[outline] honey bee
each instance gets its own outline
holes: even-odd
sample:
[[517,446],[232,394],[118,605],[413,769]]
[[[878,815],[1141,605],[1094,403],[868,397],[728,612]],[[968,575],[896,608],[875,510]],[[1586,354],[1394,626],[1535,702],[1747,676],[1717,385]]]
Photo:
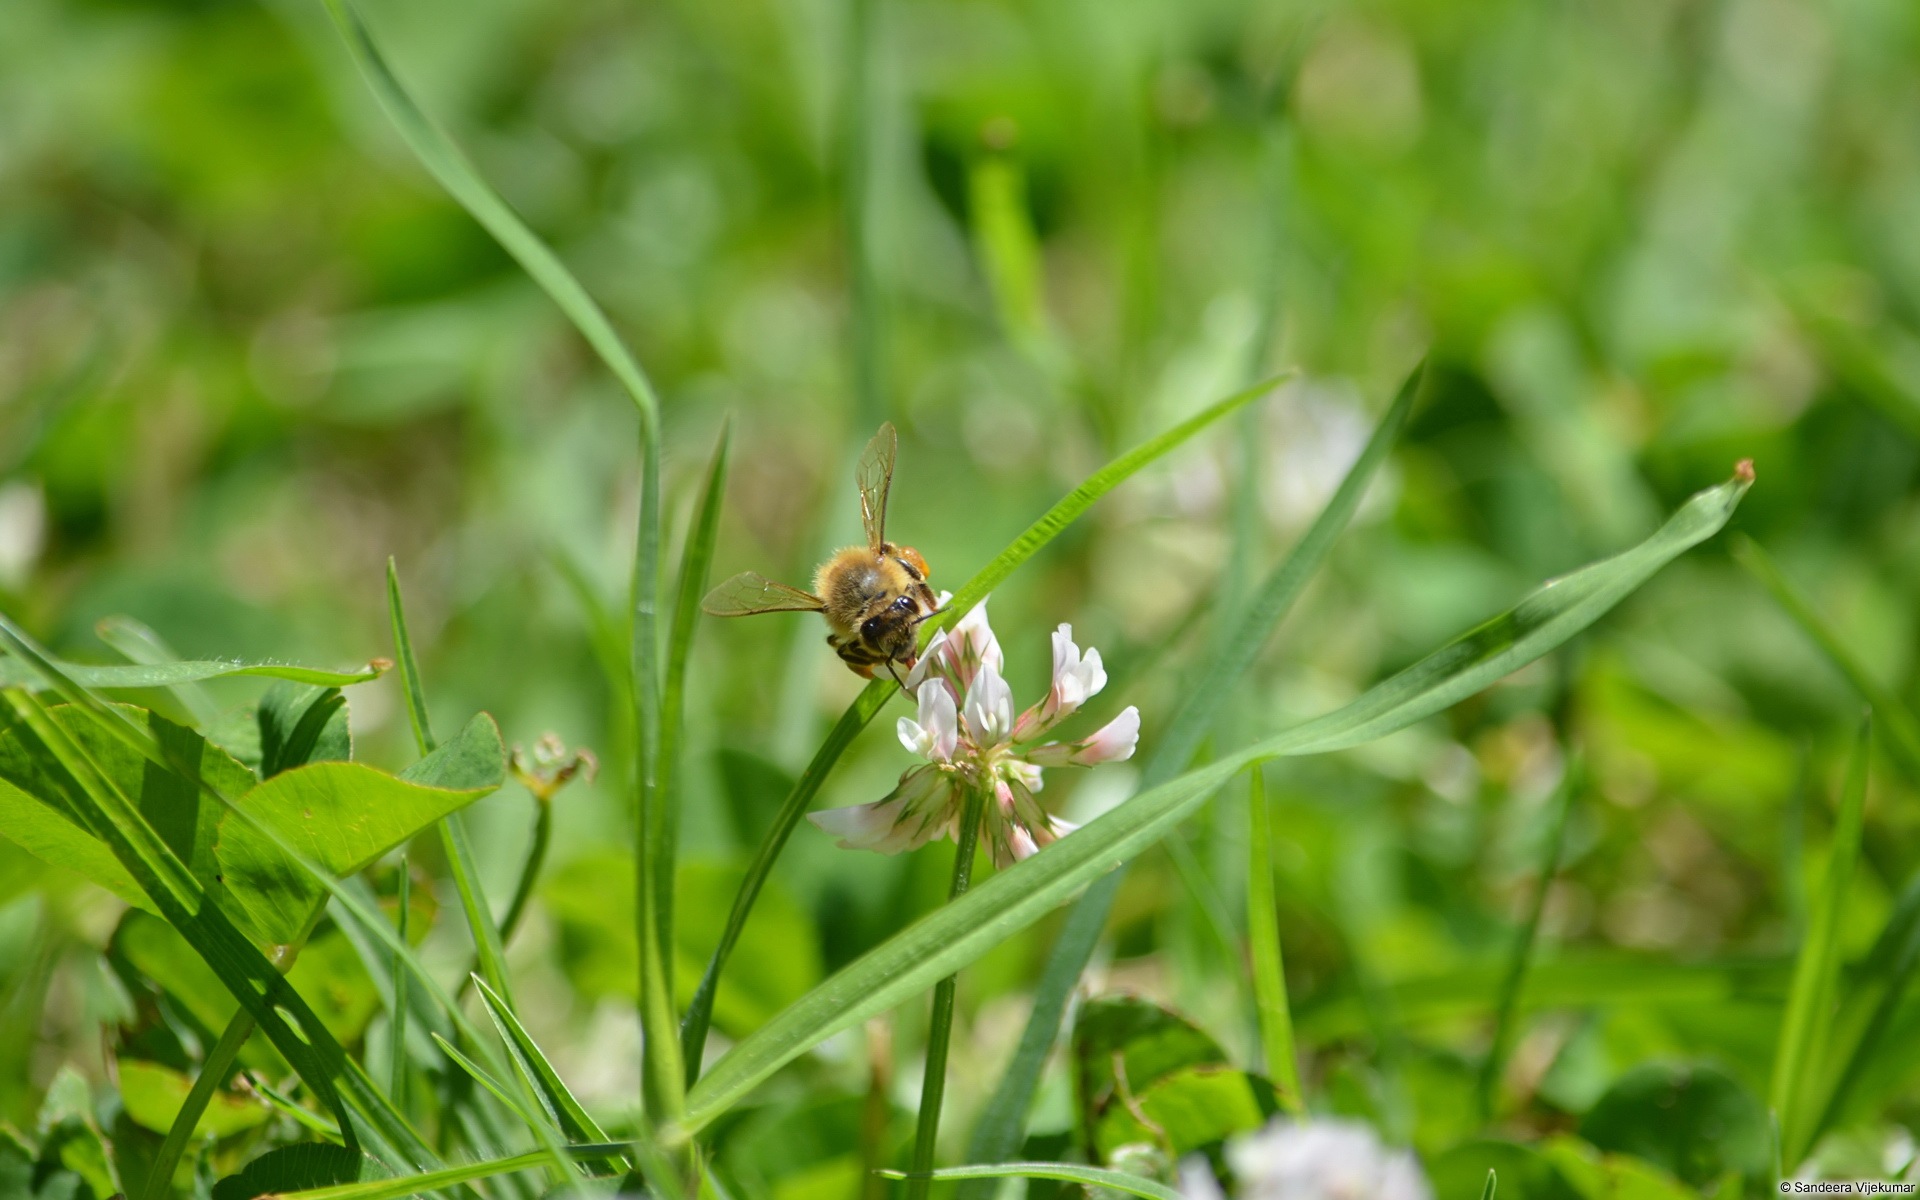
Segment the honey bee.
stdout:
[[856,675],[872,679],[875,668],[883,666],[899,678],[898,665],[911,669],[917,661],[918,625],[939,611],[938,599],[928,585],[929,570],[923,557],[913,548],[885,541],[885,516],[897,450],[897,435],[892,423],[884,423],[866,447],[855,471],[867,544],[841,549],[815,571],[812,593],[767,579],[756,572],[743,572],[714,587],[702,601],[702,609],[712,616],[727,617],[790,611],[821,612],[829,625],[828,643]]

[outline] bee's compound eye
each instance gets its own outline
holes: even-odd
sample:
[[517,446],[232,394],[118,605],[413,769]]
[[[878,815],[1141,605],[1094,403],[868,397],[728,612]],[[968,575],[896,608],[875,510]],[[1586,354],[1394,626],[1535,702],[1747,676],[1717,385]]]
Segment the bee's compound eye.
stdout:
[[881,622],[877,617],[867,619],[861,626],[863,635],[870,638],[877,636],[881,629]]
[[908,595],[902,595],[894,601],[891,607],[896,611],[904,613],[910,613],[914,608],[913,600]]

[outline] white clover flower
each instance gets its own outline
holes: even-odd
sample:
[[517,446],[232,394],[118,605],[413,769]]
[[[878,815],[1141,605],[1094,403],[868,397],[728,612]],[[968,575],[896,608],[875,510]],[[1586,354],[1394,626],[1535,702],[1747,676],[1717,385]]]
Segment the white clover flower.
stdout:
[[937,635],[904,682],[919,704],[916,716],[899,718],[896,730],[903,747],[927,762],[904,773],[892,793],[878,802],[808,814],[817,827],[838,837],[840,846],[894,853],[918,848],[938,836],[958,837],[961,811],[970,790],[992,787],[992,800],[983,813],[982,834],[998,867],[1028,857],[1076,827],[1049,815],[1038,802],[1043,767],[1088,766],[1130,758],[1138,741],[1139,713],[1131,705],[1096,733],[1075,742],[1032,744],[1103,689],[1107,678],[1097,649],[1083,652],[1073,641],[1071,627],[1063,624],[1053,634],[1053,682],[1046,698],[1015,717],[1013,695],[1003,676],[1003,654],[988,621],[984,601],[952,628]]
[[[1412,1152],[1386,1147],[1370,1127],[1357,1122],[1339,1120],[1293,1121],[1278,1118],[1257,1131],[1233,1139],[1226,1147],[1226,1158],[1236,1183],[1233,1193],[1239,1200],[1432,1200],[1432,1192]],[[1222,1193],[1203,1159],[1195,1157],[1183,1162],[1180,1175],[1182,1195],[1191,1200],[1220,1200]]]

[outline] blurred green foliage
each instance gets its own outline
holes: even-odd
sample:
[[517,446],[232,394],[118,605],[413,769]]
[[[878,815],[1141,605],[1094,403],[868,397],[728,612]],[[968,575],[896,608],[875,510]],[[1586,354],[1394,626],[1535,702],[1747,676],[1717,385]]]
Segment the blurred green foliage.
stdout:
[[[1016,692],[1042,689],[1047,629],[1070,620],[1155,735],[1219,615],[1312,519],[1408,367],[1431,345],[1436,383],[1373,497],[1214,735],[1216,750],[1326,710],[1547,578],[1635,541],[1682,498],[1751,456],[1760,480],[1737,517],[1895,697],[1913,704],[1920,553],[1920,10],[1900,0],[1631,0],[1605,5],[876,0],[868,242],[879,295],[880,412],[855,398],[845,189],[846,5],[381,0],[367,14],[403,77],[609,310],[663,391],[670,528],[681,529],[724,415],[735,433],[716,577],[749,568],[801,583],[824,550],[857,537],[851,455],[885,416],[903,437],[890,526],[953,585],[1099,463],[1274,365],[1303,372],[1236,429],[1183,451],[1106,501],[993,597]],[[623,1114],[635,1093],[628,728],[619,714],[637,463],[630,411],[549,301],[407,156],[312,2],[10,0],[0,64],[0,604],[71,661],[121,662],[93,626],[131,614],[183,655],[356,664],[390,653],[381,570],[396,556],[438,728],[491,711],[510,745],[551,731],[598,750],[608,769],[557,798],[551,866],[512,955],[532,1032],[590,1108]],[[1639,1130],[1608,1115],[1626,1088],[1688,1087],[1738,1115],[1742,1140],[1658,1162],[1694,1187],[1755,1166],[1745,1099],[1765,1093],[1780,1009],[1861,699],[1716,542],[1687,556],[1561,656],[1382,744],[1272,769],[1280,922],[1312,1093],[1408,1139],[1475,1194],[1489,1159],[1453,1164],[1511,930],[1528,907],[1566,739],[1588,756],[1502,1101],[1501,1134],[1531,1140],[1575,1128],[1603,1150],[1640,1154]],[[118,1054],[146,1063],[142,1095],[170,1087],[196,1048],[152,1044],[142,917],[0,840],[0,1115],[94,1186]],[[821,732],[857,690],[808,617],[704,625],[690,669],[677,983],[697,980],[743,862]],[[734,1037],[942,900],[948,855],[852,856],[804,826],[783,859],[715,1009],[717,1031]],[[1242,962],[1164,853],[1126,882],[1097,979],[1179,1007],[1242,1066],[1258,1063]],[[831,1042],[717,1135],[747,1195],[843,1194],[857,1183],[868,1048]],[[947,1137],[956,1151],[1016,1037],[1053,922],[1009,942],[962,976]],[[1914,779],[1876,763],[1840,951],[1859,961],[1919,862]],[[1872,1175],[1920,1112],[1911,1070],[1869,1071],[1819,1161]],[[467,813],[490,894],[510,895],[532,817],[511,786]],[[411,757],[404,701],[392,677],[350,692],[354,757],[394,767]],[[1236,797],[1225,793],[1186,833],[1213,889],[1230,895],[1245,869]],[[886,732],[870,732],[826,785],[823,806],[878,799],[905,762]],[[335,932],[339,996],[301,988],[345,1041],[382,1036],[365,979]],[[1129,793],[1118,768],[1044,795],[1078,821]],[[210,978],[167,985],[198,1037],[216,1036],[227,1012]],[[1033,1123],[1042,1136],[1070,1126],[1074,1087],[1050,1075]],[[429,962],[465,970],[464,929],[443,918],[425,938]],[[894,1030],[900,1139],[919,1009]],[[1586,1149],[1498,1150],[1544,1179]],[[223,712],[258,702],[259,680],[210,681]],[[455,913],[435,844],[411,852]],[[1920,1028],[1900,1005],[1889,1037],[1911,1052]]]

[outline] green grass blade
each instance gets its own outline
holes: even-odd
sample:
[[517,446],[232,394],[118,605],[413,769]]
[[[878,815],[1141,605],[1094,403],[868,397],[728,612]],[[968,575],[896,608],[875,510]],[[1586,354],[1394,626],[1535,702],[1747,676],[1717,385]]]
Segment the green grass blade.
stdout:
[[1811,1145],[1813,1123],[1819,1114],[1818,1100],[1813,1094],[1818,1076],[1825,1068],[1823,1052],[1841,967],[1841,941],[1845,904],[1859,856],[1871,736],[1870,727],[1864,723],[1857,738],[1840,802],[1825,875],[1809,916],[1808,927],[1796,963],[1772,1073],[1769,1101],[1780,1122],[1783,1163],[1790,1169],[1798,1165]]
[[[249,676],[271,678],[326,687],[342,687],[377,679],[387,666],[376,662],[352,671],[337,671],[299,665],[247,660],[202,660],[164,663],[96,666],[61,662],[47,659],[64,677],[86,688],[109,690],[171,688],[218,678]],[[48,686],[31,665],[18,659],[0,656],[0,687],[16,687],[37,690]]]
[[[580,1104],[520,1022],[509,1005],[481,979],[475,984],[512,1060],[550,1118],[567,1138],[575,1142],[605,1142],[606,1134]],[[622,1157],[608,1164],[625,1170],[630,1165]]]
[[533,1151],[509,1157],[443,1168],[401,1178],[344,1184],[284,1193],[273,1200],[396,1200],[514,1172],[540,1167],[549,1160],[545,1151]]
[[1498,1089],[1516,1033],[1522,993],[1535,948],[1548,892],[1559,867],[1566,826],[1581,783],[1581,766],[1578,759],[1569,755],[1555,800],[1554,814],[1526,918],[1517,937],[1499,992],[1494,1028],[1478,1080],[1477,1091],[1481,1120],[1489,1123],[1494,1117]]
[[524,1108],[521,1101],[512,1096],[499,1081],[461,1052],[449,1041],[435,1031],[430,1036],[443,1053],[479,1085],[503,1105],[507,1110],[530,1126],[537,1124],[537,1119]]
[[1305,1114],[1306,1108],[1299,1072],[1278,927],[1271,847],[1271,819],[1263,770],[1257,766],[1250,772],[1247,923],[1259,1030],[1266,1071],[1282,1108],[1297,1116]]
[[1497,1176],[1495,1171],[1490,1167],[1480,1200],[1494,1200],[1497,1186]]
[[502,940],[491,909],[477,876],[474,855],[461,813],[453,813],[442,819],[438,826],[440,838],[470,932],[474,941],[479,974],[501,995],[511,996]]
[[1366,494],[1375,474],[1395,445],[1429,376],[1424,362],[1408,376],[1361,453],[1305,535],[1264,580],[1236,622],[1211,650],[1206,666],[1169,723],[1143,772],[1143,783],[1150,786],[1183,770],[1243,675],[1257,661],[1262,647],[1323,563]]
[[435,740],[431,731],[422,683],[405,617],[403,598],[394,560],[390,555],[387,566],[387,585],[390,623],[400,677],[411,729],[419,752],[423,756],[435,749]]
[[1014,1162],[1005,1164],[961,1166],[911,1174],[893,1170],[880,1171],[885,1178],[906,1180],[923,1179],[935,1181],[1031,1178],[1055,1180],[1086,1185],[1090,1189],[1103,1188],[1150,1200],[1182,1200],[1181,1193],[1172,1187],[1138,1175],[1116,1170],[1067,1163]]
[[[111,616],[101,620],[95,626],[97,637],[137,665],[154,666],[178,663],[181,658],[157,633],[144,624],[128,616]],[[192,717],[197,727],[203,730],[212,726],[222,716],[219,707],[197,681],[184,681],[171,686],[170,691]]]
[[[967,1157],[978,1163],[997,1163],[1016,1153],[1022,1142],[1034,1087],[1051,1053],[1064,1009],[1079,982],[1081,964],[1092,954],[1123,873],[1116,869],[1092,884],[1083,900],[1072,907],[1034,992],[1033,1011],[1057,1014],[1050,1020],[1029,1021],[1010,1061],[970,1135]],[[989,1200],[995,1189],[989,1182],[963,1182],[956,1193],[960,1200]]]
[[[1270,573],[1212,647],[1198,681],[1147,758],[1142,777],[1143,788],[1166,781],[1185,767],[1241,678],[1331,550],[1402,431],[1427,375],[1424,363],[1410,374],[1367,444],[1309,530]],[[999,1162],[1019,1151],[1026,1118],[1050,1049],[1062,1022],[1073,985],[1093,953],[1124,874],[1116,872],[1098,881],[1076,902],[1074,913],[1049,955],[1043,978],[1056,986],[1039,989],[1020,1046],[1038,1051],[1015,1054],[982,1117],[969,1153],[976,1162]],[[961,1200],[986,1200],[986,1185],[962,1185]]]
[[256,1025],[251,1015],[243,1009],[236,1013],[203,1061],[200,1071],[149,1167],[141,1200],[164,1200],[171,1194],[174,1171],[204,1112]]
[[[683,1029],[683,1059],[689,1072],[698,1073],[720,975],[768,875],[790,835],[844,751],[899,688],[891,678],[874,680],[860,693],[830,731],[771,823],[741,884],[721,936],[687,1014]],[[1112,461],[1061,499],[956,592],[942,613],[923,624],[923,646],[936,629],[953,623],[1113,488],[1225,416],[1268,393],[1281,376],[1233,395]]]
[[1550,651],[1593,623],[1677,556],[1723,528],[1751,482],[1745,464],[1733,480],[1695,495],[1651,537],[1627,551],[1554,580],[1507,612],[1466,633],[1332,713],[1300,725],[1132,798],[1041,852],[1003,871],[886,941],[803,996],[733,1047],[689,1093],[685,1128],[695,1131],[724,1112],[766,1078],[819,1041],[908,999],[1031,924],[1082,887],[1158,841],[1238,771],[1271,758],[1325,753],[1364,744],[1439,712]]
[[[1871,1008],[1854,1037],[1852,1048],[1811,1136],[1814,1140],[1841,1118],[1848,1100],[1880,1053],[1881,1044],[1892,1029],[1920,961],[1920,873],[1909,880],[1868,957],[1849,986],[1848,1002]],[[1829,1057],[1839,1058],[1844,1047],[1835,1044]]]
[[[655,888],[654,902],[662,947],[672,945],[673,899],[679,824],[680,777],[687,667],[714,551],[726,479],[731,421],[723,422],[683,550],[668,641],[660,714],[660,744],[657,781],[652,793],[660,835],[654,841],[654,860],[650,872]],[[666,991],[673,994],[671,955],[663,959]]]
[[1843,642],[1787,577],[1759,543],[1744,536],[1734,543],[1734,556],[1765,585],[1772,596],[1862,698],[1872,707],[1888,750],[1910,782],[1920,785],[1920,721],[1892,690],[1878,680]]
[[652,440],[657,429],[659,404],[649,379],[597,304],[568,269],[483,178],[451,138],[418,104],[393,72],[358,13],[348,0],[324,0],[352,58],[406,144],[437,182],[507,251],[564,312],[632,399]]
[[[390,1020],[391,1053],[389,1095],[398,1110],[405,1112],[408,1073],[407,1032],[408,1016],[407,975],[403,965],[396,960],[393,967],[394,997]],[[398,864],[399,882],[397,891],[396,936],[403,945],[409,943],[409,917],[411,881],[408,857],[403,853]]]

